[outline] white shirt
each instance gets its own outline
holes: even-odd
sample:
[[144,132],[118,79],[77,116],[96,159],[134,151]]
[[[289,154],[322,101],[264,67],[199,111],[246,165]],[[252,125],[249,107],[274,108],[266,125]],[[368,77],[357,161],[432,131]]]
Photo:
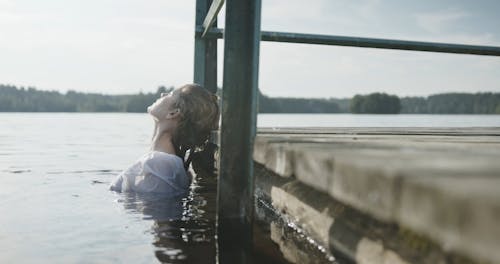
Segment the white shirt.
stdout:
[[110,190],[117,191],[151,192],[162,193],[168,193],[173,195],[183,193],[187,191],[190,184],[190,180],[184,168],[183,162],[181,158],[175,155],[157,151],[151,151],[143,156],[127,169],[120,173],[110,186]]

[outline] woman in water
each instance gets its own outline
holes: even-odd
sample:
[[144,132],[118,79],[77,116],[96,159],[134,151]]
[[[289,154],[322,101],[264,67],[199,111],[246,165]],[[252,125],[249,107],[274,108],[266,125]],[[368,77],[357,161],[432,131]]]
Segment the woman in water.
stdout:
[[207,141],[210,131],[217,128],[219,117],[219,110],[216,96],[197,84],[187,84],[167,94],[162,94],[160,98],[147,108],[148,113],[152,116],[155,122],[155,127],[150,151],[143,156],[130,167],[118,175],[109,188],[115,191],[127,191],[168,193],[174,195],[183,193],[188,190],[191,180],[186,171],[191,160],[191,156],[195,150],[203,148]]

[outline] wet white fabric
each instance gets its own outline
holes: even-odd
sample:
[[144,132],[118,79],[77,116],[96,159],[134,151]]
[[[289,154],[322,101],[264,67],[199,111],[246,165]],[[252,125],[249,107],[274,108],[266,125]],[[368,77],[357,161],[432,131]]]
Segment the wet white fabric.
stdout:
[[157,151],[151,151],[143,156],[131,166],[119,174],[110,186],[110,190],[119,191],[150,192],[162,193],[179,194],[187,191],[190,184],[190,180],[184,168],[182,159],[175,155]]

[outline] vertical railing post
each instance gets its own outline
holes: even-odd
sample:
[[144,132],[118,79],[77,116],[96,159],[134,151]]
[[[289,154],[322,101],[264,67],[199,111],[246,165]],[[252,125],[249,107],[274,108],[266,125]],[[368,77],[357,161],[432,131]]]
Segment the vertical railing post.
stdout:
[[253,147],[256,130],[258,75],[260,36],[260,22],[261,0],[227,0],[224,39],[224,69],[223,80],[221,137],[220,166],[218,193],[218,235],[219,257],[220,263],[244,263],[249,261],[252,244],[252,228],[254,204],[253,181]]
[[[202,27],[203,22],[213,0],[196,0],[195,37],[194,66],[194,75],[193,82],[200,84],[210,91],[215,93],[217,89],[217,38],[202,38],[200,34],[196,32],[196,29]],[[213,23],[212,27],[217,27],[217,22]]]

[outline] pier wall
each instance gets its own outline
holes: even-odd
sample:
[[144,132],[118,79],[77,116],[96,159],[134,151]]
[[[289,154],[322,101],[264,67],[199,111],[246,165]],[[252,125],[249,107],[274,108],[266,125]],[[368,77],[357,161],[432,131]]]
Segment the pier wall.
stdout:
[[[500,176],[500,128],[473,128],[463,129],[441,128],[338,128],[334,129],[261,129],[257,136],[254,149],[256,201],[272,208],[327,252],[338,258],[359,263],[500,263]],[[273,238],[290,261],[298,263],[321,263],[296,250],[276,227],[271,227]]]

